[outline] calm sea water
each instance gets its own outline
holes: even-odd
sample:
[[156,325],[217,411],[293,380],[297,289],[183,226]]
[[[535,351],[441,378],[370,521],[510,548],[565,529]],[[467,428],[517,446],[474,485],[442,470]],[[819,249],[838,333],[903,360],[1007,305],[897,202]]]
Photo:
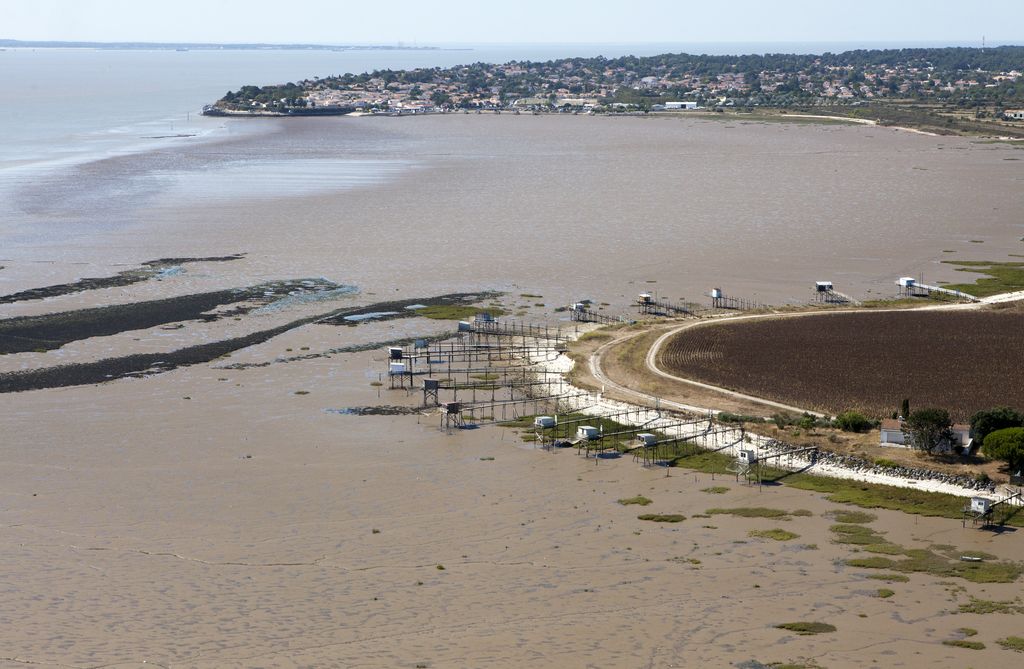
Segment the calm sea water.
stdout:
[[47,161],[90,158],[154,144],[150,137],[182,133],[214,133],[223,123],[197,116],[202,106],[245,84],[268,84],[348,72],[456,65],[471,62],[539,61],[578,56],[652,55],[669,52],[723,54],[736,53],[840,51],[853,48],[908,46],[877,43],[707,43],[685,44],[652,43],[648,44],[531,44],[451,45],[439,50],[296,51],[142,51],[35,49],[8,49],[0,53],[0,169]]
[[[209,119],[195,112],[231,88],[348,71],[599,54],[757,50],[734,45],[526,46],[440,51],[303,52],[178,52],[19,50],[0,52],[0,91],[25,91],[23,100],[0,105],[0,293],[109,273],[112,268],[155,258],[249,252],[247,261],[223,266],[210,280],[233,286],[271,278],[319,275],[374,291],[409,291],[412,296],[488,286],[504,289],[523,281],[560,304],[582,296],[629,300],[633,283],[692,298],[715,284],[757,300],[800,301],[812,281],[827,278],[858,296],[890,292],[895,275],[960,278],[940,260],[1021,251],[1024,173],[1012,147],[917,135],[879,128],[756,123],[735,119],[451,115],[416,118]],[[779,51],[839,50],[835,45],[775,45]]]

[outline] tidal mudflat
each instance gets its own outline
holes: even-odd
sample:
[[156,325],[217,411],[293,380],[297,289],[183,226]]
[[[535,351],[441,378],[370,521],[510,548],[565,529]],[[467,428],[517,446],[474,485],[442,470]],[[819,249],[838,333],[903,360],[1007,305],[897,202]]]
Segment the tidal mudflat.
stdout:
[[[415,412],[421,397],[377,385],[386,361],[382,343],[450,333],[455,323],[415,317],[347,323],[316,322],[326,313],[399,312],[432,296],[465,293],[528,320],[560,322],[566,302],[588,296],[622,313],[640,289],[691,299],[713,285],[768,302],[804,301],[814,280],[828,277],[854,295],[892,294],[899,274],[962,280],[942,259],[1012,252],[1021,242],[1020,163],[1002,160],[1009,147],[874,128],[621,118],[468,115],[409,119],[294,119],[240,136],[115,157],[28,185],[6,185],[3,294],[109,276],[154,258],[240,259],[182,264],[184,271],[128,284],[99,285],[0,305],[0,318],[67,319],[52,314],[142,314],[144,303],[185,298],[181,315],[157,317],[2,356],[3,371],[14,373],[149,354],[146,371],[175,352],[256,337],[156,373],[78,385],[2,393],[2,573],[3,666],[452,666],[755,666],[778,662],[827,667],[997,665],[1018,657],[999,642],[1020,634],[1020,613],[1008,604],[1024,596],[1021,583],[981,583],[954,576],[850,566],[871,553],[859,544],[836,541],[839,507],[816,493],[783,487],[750,488],[720,475],[638,467],[624,458],[586,458],[535,449],[510,428],[441,432],[437,416]],[[1020,532],[985,532],[948,520],[877,511],[870,530],[905,551],[974,551],[1007,562],[1024,555]],[[358,291],[277,305],[225,303],[223,291],[311,277]],[[390,161],[358,185],[347,168],[311,187],[289,188],[286,161],[338,159]],[[194,198],[175,186],[174,168],[229,172],[237,182],[229,194],[203,188]],[[774,518],[708,512],[716,508],[771,508],[786,512]],[[195,295],[220,295],[210,309],[196,313]],[[646,515],[686,519],[668,524],[639,519]],[[618,499],[649,498],[643,511]]]

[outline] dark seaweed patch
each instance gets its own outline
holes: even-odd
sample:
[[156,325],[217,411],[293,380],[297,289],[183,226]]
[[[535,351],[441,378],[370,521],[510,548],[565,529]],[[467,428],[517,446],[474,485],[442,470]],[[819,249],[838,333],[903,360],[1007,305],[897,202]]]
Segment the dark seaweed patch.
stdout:
[[[137,354],[87,363],[73,364],[41,369],[0,373],[0,393],[16,392],[39,389],[95,384],[128,377],[140,377],[172,370],[178,367],[206,363],[238,350],[260,344],[288,331],[312,323],[346,323],[343,316],[375,311],[402,311],[406,306],[414,304],[469,304],[494,295],[460,293],[441,296],[428,300],[423,299],[396,301],[335,310],[325,315],[310,316],[273,328],[230,339],[185,348],[170,352],[150,354]],[[416,312],[410,311],[408,317],[414,317]]]
[[[148,301],[0,320],[0,354],[52,350],[74,341],[191,320],[214,321],[224,317],[242,315],[258,307],[286,297],[292,292],[301,291],[307,293],[338,289],[338,285],[322,280],[305,280],[262,284],[246,288],[222,290]],[[222,313],[206,313],[219,307],[237,303],[246,303]]]
[[325,412],[345,415],[368,416],[414,415],[423,413],[422,408],[398,406],[380,405],[378,406],[350,407],[338,409],[325,409]]
[[212,262],[227,262],[241,259],[245,256],[239,254],[225,256],[169,258],[164,258],[141,263],[141,267],[120,272],[114,276],[86,278],[74,282],[34,288],[0,297],[0,304],[6,304],[47,298],[100,289],[125,286],[145,281],[159,275],[161,271],[189,263]]

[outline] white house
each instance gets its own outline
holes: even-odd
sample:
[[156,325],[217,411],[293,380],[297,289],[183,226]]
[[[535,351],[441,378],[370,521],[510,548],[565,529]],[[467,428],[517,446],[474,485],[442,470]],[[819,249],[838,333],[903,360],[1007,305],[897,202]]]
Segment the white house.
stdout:
[[886,419],[881,422],[881,430],[880,444],[885,445],[889,444],[896,445],[905,445],[905,436],[902,430],[902,424],[899,420],[891,419]]
[[[902,420],[886,419],[881,422],[880,431],[880,445],[908,446],[906,436],[902,430]],[[956,446],[961,446],[965,448],[970,448],[973,441],[970,436],[970,426],[966,424],[954,424],[951,429],[953,434],[953,442],[945,449],[939,450],[947,450]]]
[[1018,109],[1016,110],[1008,110],[1004,111],[1004,118],[1011,120],[1024,120],[1024,109]]
[[697,102],[683,101],[669,101],[664,104],[665,110],[697,110]]

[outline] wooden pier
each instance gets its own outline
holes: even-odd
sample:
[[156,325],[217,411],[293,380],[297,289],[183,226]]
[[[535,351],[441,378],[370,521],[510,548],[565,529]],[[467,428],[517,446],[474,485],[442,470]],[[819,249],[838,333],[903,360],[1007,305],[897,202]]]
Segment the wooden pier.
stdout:
[[647,315],[674,315],[698,318],[708,314],[711,310],[707,307],[696,303],[683,301],[675,303],[664,299],[660,299],[648,293],[643,293],[638,296],[637,303],[640,313]]

